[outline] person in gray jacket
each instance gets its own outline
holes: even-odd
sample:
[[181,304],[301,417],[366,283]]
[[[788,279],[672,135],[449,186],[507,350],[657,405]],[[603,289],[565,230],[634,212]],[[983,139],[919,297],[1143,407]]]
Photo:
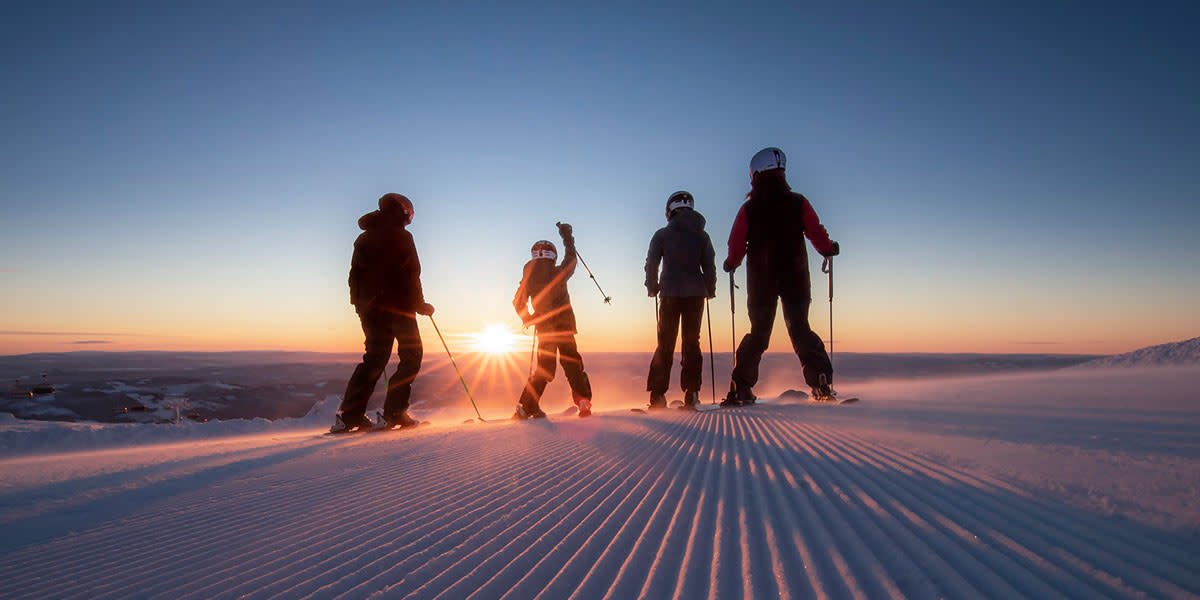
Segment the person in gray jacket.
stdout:
[[670,195],[666,206],[667,226],[658,230],[651,239],[645,265],[645,284],[650,297],[659,297],[657,347],[651,362],[647,382],[651,409],[667,407],[665,395],[669,385],[677,334],[682,324],[682,352],[680,384],[684,392],[684,408],[695,410],[702,379],[702,356],[700,344],[700,329],[706,298],[715,298],[716,274],[713,244],[704,229],[707,220],[694,209],[694,199],[688,191],[678,191]]

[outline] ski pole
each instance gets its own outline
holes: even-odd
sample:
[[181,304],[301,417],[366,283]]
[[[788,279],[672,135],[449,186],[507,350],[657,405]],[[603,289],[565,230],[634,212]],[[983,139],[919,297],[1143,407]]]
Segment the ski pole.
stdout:
[[822,272],[826,273],[828,277],[828,289],[829,311],[830,328],[829,347],[829,354],[831,369],[833,363],[834,351],[833,324],[833,256],[826,256],[822,264]]
[[713,346],[711,319],[711,311],[708,297],[705,301],[708,335],[710,350],[710,383],[712,398],[712,403],[716,404],[715,387],[715,360]]
[[535,363],[535,359],[537,348],[538,343],[536,331],[536,327],[535,325],[533,336],[531,343],[531,354],[529,372],[530,377],[532,377],[534,373]]
[[576,249],[576,255],[580,262],[585,268],[593,282],[603,296],[603,302],[607,304],[611,304],[611,297],[606,294],[588,267],[582,256],[581,256]]
[[448,356],[471,403],[480,421],[487,422],[482,417],[475,403],[463,376],[456,363],[453,356],[432,315],[428,315],[442,344],[446,351]]
[[[734,274],[731,270],[729,273],[730,307],[731,313],[731,348],[733,367],[735,370],[737,365],[736,348],[737,343],[736,336],[735,305],[735,298],[734,291],[737,287],[734,280]],[[732,400],[735,396],[736,391],[733,380],[731,376],[727,400]]]
[[737,287],[734,281],[734,275],[731,271],[729,274],[730,298],[731,320],[731,345],[733,356],[734,366],[736,366],[736,324],[734,316],[735,314],[735,300],[734,291]]
[[[604,303],[611,304],[611,297],[606,294],[596,279],[580,253],[576,250],[576,256],[579,261],[585,268],[593,282],[602,295]],[[561,226],[562,222],[556,222],[556,226]]]

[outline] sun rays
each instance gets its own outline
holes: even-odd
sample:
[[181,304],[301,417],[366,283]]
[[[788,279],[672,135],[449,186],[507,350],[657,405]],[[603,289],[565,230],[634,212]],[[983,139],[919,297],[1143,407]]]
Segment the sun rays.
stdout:
[[[507,325],[488,323],[478,332],[462,333],[446,333],[445,336],[459,368],[475,399],[488,418],[495,418],[497,409],[508,411],[516,403],[530,370],[530,354],[533,342],[532,336],[513,332]],[[443,381],[425,377],[453,367],[434,337],[436,347],[426,344],[424,365],[415,385],[438,380],[436,388],[426,390],[436,396],[461,396],[464,407],[467,401],[457,377]],[[440,359],[432,353],[436,349]]]

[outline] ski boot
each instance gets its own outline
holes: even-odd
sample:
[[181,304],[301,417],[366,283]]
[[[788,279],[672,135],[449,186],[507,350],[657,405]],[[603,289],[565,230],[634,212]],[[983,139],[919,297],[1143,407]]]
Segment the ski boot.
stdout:
[[358,432],[371,430],[375,425],[364,415],[351,416],[338,412],[335,416],[335,422],[328,432],[331,434],[341,434]]
[[379,430],[387,430],[398,429],[417,426],[421,423],[404,411],[387,415],[382,410],[378,411],[374,429]]
[[736,391],[735,386],[732,384],[725,398],[719,404],[722,408],[735,407],[740,406],[741,404]]
[[654,411],[667,408],[667,402],[664,394],[660,393],[651,392],[649,404],[647,410],[650,411]]
[[829,384],[825,373],[819,376],[819,382],[817,387],[812,388],[811,396],[814,402],[837,402],[837,392],[833,390]]
[[591,415],[591,399],[576,395],[574,395],[574,401],[578,409],[578,417],[583,418]]
[[680,410],[691,411],[697,411],[699,403],[697,391],[686,391],[683,404]]
[[756,403],[756,397],[752,392],[750,387],[734,383],[726,397],[720,404],[723,407],[749,406]]
[[516,420],[544,419],[547,416],[545,412],[541,410],[539,406],[527,407],[519,403],[518,406],[512,418]]
[[738,399],[742,406],[751,406],[756,404],[757,397],[752,392],[751,388],[742,386],[739,387],[737,391],[738,395]]

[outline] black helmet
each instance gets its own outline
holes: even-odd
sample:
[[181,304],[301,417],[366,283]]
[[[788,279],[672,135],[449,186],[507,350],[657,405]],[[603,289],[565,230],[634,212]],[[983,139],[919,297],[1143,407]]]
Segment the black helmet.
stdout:
[[532,259],[546,259],[555,260],[557,257],[557,253],[555,245],[551,242],[546,240],[540,240],[535,242],[531,248],[531,253]]
[[387,193],[380,197],[378,204],[381,211],[387,213],[403,212],[407,218],[406,222],[411,223],[415,214],[412,203],[406,196],[396,193]]
[[667,201],[665,213],[667,218],[670,218],[673,212],[681,208],[694,208],[694,198],[689,192],[681,190],[671,194]]

